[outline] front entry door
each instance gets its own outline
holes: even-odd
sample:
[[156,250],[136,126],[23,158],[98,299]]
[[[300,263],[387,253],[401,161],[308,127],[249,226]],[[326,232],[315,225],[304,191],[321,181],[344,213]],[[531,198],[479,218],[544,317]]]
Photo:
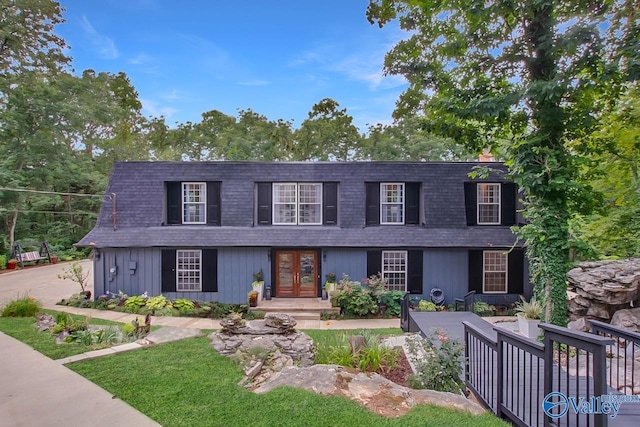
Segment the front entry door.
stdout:
[[318,268],[317,255],[317,251],[308,251],[283,250],[275,252],[276,266],[275,264],[276,290],[276,296],[281,297],[317,297],[317,292],[316,280]]

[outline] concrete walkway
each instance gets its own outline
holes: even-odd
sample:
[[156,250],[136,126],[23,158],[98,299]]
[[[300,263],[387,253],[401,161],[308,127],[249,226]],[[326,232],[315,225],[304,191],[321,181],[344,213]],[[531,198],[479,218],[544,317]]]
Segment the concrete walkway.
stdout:
[[[0,427],[33,426],[134,427],[157,426],[157,423],[127,404],[76,373],[66,368],[64,364],[134,349],[149,344],[143,342],[131,343],[86,353],[61,360],[52,360],[19,341],[0,332]],[[80,291],[77,283],[57,278],[68,263],[63,263],[0,273],[0,307],[20,296],[27,294],[40,301],[45,308],[125,323],[143,317],[138,315],[92,309],[83,309],[55,305],[58,301]],[[200,330],[220,329],[219,321],[211,319],[152,316],[151,324],[164,326],[145,338],[152,343],[165,342],[200,334]],[[300,320],[297,325],[297,329],[364,329],[400,327],[399,319],[374,319],[370,320]],[[92,261],[81,261],[84,270],[92,268]],[[87,288],[93,292],[92,273]]]

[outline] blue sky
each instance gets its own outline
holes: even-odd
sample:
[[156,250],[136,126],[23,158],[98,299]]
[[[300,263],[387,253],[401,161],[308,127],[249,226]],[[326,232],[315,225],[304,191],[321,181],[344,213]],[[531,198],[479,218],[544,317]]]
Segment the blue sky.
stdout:
[[333,98],[354,118],[354,123],[364,132],[368,124],[389,124],[397,97],[406,86],[405,80],[396,76],[383,76],[382,70],[385,53],[403,37],[402,31],[392,24],[380,29],[366,21],[367,0],[327,0],[315,1],[293,0],[176,1],[160,0],[119,0],[97,1],[62,0],[66,22],[55,29],[71,47],[70,52],[76,74],[90,68],[96,71],[125,72],[137,90],[146,116],[165,116],[167,124],[174,126],[175,122],[200,121],[202,112],[217,110],[236,117],[238,109],[250,109],[271,119],[293,120],[293,126],[298,128],[314,104],[324,98]]

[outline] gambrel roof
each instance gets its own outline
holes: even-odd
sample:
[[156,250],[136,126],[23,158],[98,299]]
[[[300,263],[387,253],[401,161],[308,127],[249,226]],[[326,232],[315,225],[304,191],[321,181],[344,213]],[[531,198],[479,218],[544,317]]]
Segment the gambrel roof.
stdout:
[[[481,165],[501,171],[507,170],[502,163],[448,162],[121,162],[115,164],[106,192],[107,196],[115,193],[115,205],[109,196],[104,199],[96,226],[77,244],[81,246],[110,247],[206,247],[210,246],[259,247],[427,247],[483,247],[511,247],[517,240],[508,225],[490,226],[468,226],[465,204],[465,183],[473,182],[468,173],[476,166]],[[338,226],[316,226],[256,225],[256,184],[266,182],[338,182]],[[387,225],[365,226],[365,185],[369,182],[419,182],[421,187],[421,225]],[[166,225],[166,182],[209,182],[219,182],[221,190],[221,226],[193,225]],[[508,183],[501,172],[479,181]],[[114,231],[114,210],[116,227]]]

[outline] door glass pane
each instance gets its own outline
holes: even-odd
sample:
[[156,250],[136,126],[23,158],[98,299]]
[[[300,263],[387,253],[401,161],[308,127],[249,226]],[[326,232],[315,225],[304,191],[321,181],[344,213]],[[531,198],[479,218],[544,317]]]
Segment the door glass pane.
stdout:
[[290,253],[278,253],[278,276],[279,281],[278,282],[280,290],[288,289],[289,293],[293,287],[293,266],[293,255]]
[[300,285],[303,287],[307,286],[315,287],[315,254],[311,253],[300,253]]

